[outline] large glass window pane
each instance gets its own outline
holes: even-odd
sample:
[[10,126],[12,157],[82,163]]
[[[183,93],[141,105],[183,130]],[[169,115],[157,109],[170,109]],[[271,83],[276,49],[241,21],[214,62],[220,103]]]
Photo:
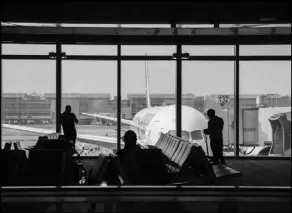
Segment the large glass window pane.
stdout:
[[[101,153],[107,154],[112,152],[117,146],[117,139],[116,137],[117,125],[115,120],[117,116],[116,102],[117,86],[117,63],[112,61],[62,61],[62,112],[64,111],[66,105],[70,105],[79,122],[76,126],[77,134],[76,150],[83,156],[88,155],[95,156]],[[126,114],[126,116],[129,116],[129,107],[126,107],[122,113]]]
[[50,52],[56,52],[56,45],[32,44],[1,44],[2,54],[5,55],[5,54],[10,55],[49,55]]
[[170,28],[170,24],[121,24],[120,27],[131,28]]
[[230,148],[234,145],[234,136],[231,132],[232,128],[232,124],[229,118],[229,114],[233,111],[234,71],[234,62],[198,61],[183,61],[182,66],[182,106],[182,131],[187,131],[190,135],[189,141],[200,145],[208,156],[212,156],[213,154],[211,149],[209,136],[204,134],[203,130],[207,128],[208,119],[205,113],[208,109],[213,108],[215,111],[217,116],[221,117],[224,121],[223,138],[223,154],[226,156],[230,156],[234,155],[234,150]]
[[243,28],[247,27],[245,28],[249,28],[253,29],[251,28],[266,27],[291,27],[291,24],[279,24],[275,23],[277,24],[219,24],[220,28]]
[[117,55],[117,46],[115,45],[62,45],[62,52],[65,52],[67,56],[68,55]]
[[33,60],[2,60],[2,104],[1,116],[2,128],[2,148],[4,147],[5,143],[10,141],[13,142],[19,141],[22,148],[27,148],[36,144],[38,137],[56,131],[55,122],[55,106],[53,105],[52,98],[54,99],[56,95],[55,88],[56,88],[55,61]]
[[291,155],[291,61],[266,61],[264,62],[255,61],[251,62],[240,62],[240,136],[241,154],[245,156],[286,156]]
[[210,45],[209,46],[203,45],[205,46],[199,45],[191,45],[189,46],[182,46],[182,51],[183,53],[186,52],[190,54],[192,56],[200,56],[209,55],[216,56],[214,55],[223,56],[233,56],[234,54],[234,46],[232,45],[222,45],[218,46]]
[[176,52],[176,47],[174,46],[170,46],[148,45],[134,45],[136,46],[130,45],[122,45],[121,50],[122,55],[169,55],[167,56],[171,55]]
[[103,28],[107,27],[110,28],[117,27],[120,25],[116,24],[82,24],[84,23],[80,24],[74,23],[73,24],[67,23],[62,23],[61,26],[64,27],[99,27]]
[[[142,127],[140,128],[131,127],[137,134],[139,142],[143,144],[155,145],[160,135],[159,132],[167,133],[170,130],[176,130],[176,108],[174,104],[176,99],[175,92],[175,82],[176,70],[175,61],[122,61],[122,100],[130,100],[131,114],[131,118],[134,123]],[[126,130],[130,127],[123,125],[121,130]],[[146,97],[149,97],[150,105],[148,103]]]
[[290,55],[291,57],[291,45],[241,45],[239,51],[240,49],[240,55],[244,56],[253,55],[267,55],[271,56],[280,55]]
[[176,24],[176,27],[179,28],[212,28],[215,26],[212,24]]

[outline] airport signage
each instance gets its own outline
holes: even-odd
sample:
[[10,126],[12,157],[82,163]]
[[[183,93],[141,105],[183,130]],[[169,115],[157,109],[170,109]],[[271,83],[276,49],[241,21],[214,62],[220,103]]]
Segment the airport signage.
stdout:
[[278,94],[267,94],[267,98],[272,99],[279,99],[282,97]]
[[218,103],[221,104],[229,103],[230,99],[230,95],[218,95]]

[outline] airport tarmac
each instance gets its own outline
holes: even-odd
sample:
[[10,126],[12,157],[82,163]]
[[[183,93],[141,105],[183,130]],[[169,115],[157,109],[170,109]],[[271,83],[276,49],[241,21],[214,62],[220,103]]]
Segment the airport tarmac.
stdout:
[[[22,148],[26,148],[33,145],[37,142],[39,136],[43,136],[44,134],[25,131],[6,128],[2,128],[2,142],[1,146],[4,147],[5,142],[11,141],[13,142],[17,141],[21,142]],[[117,133],[116,128],[118,127],[114,126],[110,126],[92,125],[78,125],[76,126],[77,132],[78,134],[95,135],[103,136],[116,137]],[[55,131],[55,125],[26,125],[26,126],[43,129],[48,129],[54,131]]]
[[[35,145],[37,141],[39,136],[43,136],[44,134],[25,131],[6,128],[2,128],[2,140],[1,147],[3,148],[5,143],[9,141],[16,142],[14,141],[18,141],[21,143],[21,147],[23,148],[27,148]],[[101,136],[116,137],[117,135],[117,126],[99,125],[76,125],[77,132],[78,134],[91,135]],[[30,125],[23,125],[26,126],[36,128],[44,129],[48,129],[54,131],[55,131],[55,125],[49,124],[50,125],[42,124],[34,124]],[[84,145],[85,149],[89,149],[92,147],[96,147],[96,145],[87,143],[84,143]],[[125,130],[126,132],[129,128],[129,126],[122,126],[122,131],[121,135],[123,135]],[[224,156],[234,156],[234,152],[224,152]],[[115,143],[109,146],[111,147],[105,146],[114,150],[116,147]],[[100,145],[103,146],[102,142]]]

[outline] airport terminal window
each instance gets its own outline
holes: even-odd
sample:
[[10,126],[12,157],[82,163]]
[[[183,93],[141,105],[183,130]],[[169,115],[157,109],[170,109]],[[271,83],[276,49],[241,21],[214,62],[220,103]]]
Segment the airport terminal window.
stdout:
[[117,24],[85,24],[81,23],[83,24],[71,23],[61,23],[63,24],[59,24],[63,27],[92,27],[96,28],[97,27],[104,28],[108,27],[109,28],[114,28],[120,26]]
[[[234,144],[234,135],[231,134],[232,127],[229,119],[229,115],[233,108],[230,104],[233,104],[234,82],[234,61],[182,61],[182,94],[183,92],[182,101],[183,105],[182,110],[182,130],[192,131],[192,136],[196,131],[200,132],[206,128],[208,120],[205,113],[209,108],[213,108],[216,112],[216,115],[224,119],[223,139],[224,143],[223,152],[224,156],[234,156],[234,149],[229,148]],[[212,156],[212,152],[211,152],[209,136],[207,136],[208,146],[210,147],[206,147],[206,140],[202,137],[192,137],[192,141],[198,144],[202,147],[206,154]]]
[[179,28],[214,28],[214,24],[176,24],[176,27]]
[[203,139],[202,134],[203,133],[199,130],[194,130],[196,131],[192,131],[191,134],[191,139],[194,140],[199,140]]
[[[56,95],[55,89],[56,91],[55,81],[56,77],[55,72],[56,66],[55,61],[35,60],[2,60],[2,102],[3,106],[2,117],[2,149],[7,141],[12,141],[13,142],[20,141],[22,149],[35,145],[40,135],[46,135],[45,131],[48,130],[55,132],[56,130],[54,113],[55,113],[55,107],[53,101]],[[39,133],[24,131],[20,130],[26,127],[39,129]]]
[[56,52],[56,47],[55,45],[41,44],[3,44],[2,42],[1,47],[1,54],[3,55],[7,54],[8,55],[49,55],[49,52]]
[[[146,138],[141,129],[135,129],[139,139],[143,143],[148,143],[151,145],[155,145],[159,137],[159,130],[164,127],[167,122],[168,124],[168,128],[174,129],[176,128],[175,105],[166,106],[164,103],[170,97],[175,98],[175,91],[176,85],[175,81],[176,71],[175,61],[122,61],[121,93],[123,98],[130,101],[131,105],[132,113],[131,119],[133,119],[135,123],[151,130],[151,136]],[[150,121],[149,125],[146,123],[149,122],[149,118],[153,119],[157,119],[161,122],[157,125]],[[149,96],[150,103],[148,104],[146,97]],[[163,110],[159,111],[161,106],[164,106]],[[146,76],[148,76],[148,87],[147,85]],[[156,105],[160,107],[154,107],[154,100]],[[167,128],[162,131],[167,132]],[[148,107],[150,109],[143,110]],[[128,129],[122,127],[126,130]]]
[[187,131],[182,130],[181,135],[182,138],[189,141],[190,139],[190,133]]
[[[239,134],[240,138],[239,142],[241,147],[240,155],[245,156],[287,156],[290,148],[290,154],[291,152],[291,138],[289,139],[288,134],[291,133],[291,129],[285,126],[291,124],[291,119],[284,114],[291,112],[291,61],[240,61],[240,97],[245,98],[254,98],[247,103],[256,106],[253,108],[246,108],[242,107],[240,110],[240,130]],[[273,125],[281,119],[282,125]],[[272,145],[265,145],[267,141],[272,141]],[[276,114],[278,114],[279,119],[273,118]]]
[[67,56],[68,55],[117,55],[117,46],[115,45],[62,45],[62,52],[65,52]]
[[170,24],[121,24],[120,27],[131,28],[170,28]]
[[[291,61],[247,62],[240,62],[240,130],[239,134],[240,142],[240,156],[256,156],[260,155],[279,156],[284,156],[291,147],[291,132],[278,132],[282,128],[269,119],[277,113],[291,112]],[[2,149],[7,141],[20,141],[23,149],[35,144],[39,136],[46,135],[45,130],[56,132],[56,64],[54,60],[2,60],[2,139]],[[62,65],[62,113],[66,105],[71,105],[73,111],[80,121],[77,127],[77,149],[82,156],[95,156],[101,153],[109,154],[117,147],[115,142],[110,147],[102,148],[85,142],[88,138],[98,141],[100,136],[110,140],[117,137],[117,124],[114,120],[117,116],[116,106],[117,84],[117,61],[79,61],[63,60]],[[206,125],[205,111],[210,108],[214,108],[217,114],[224,119],[225,124],[223,132],[224,146],[224,156],[234,156],[234,61],[182,61],[182,138],[192,141],[201,145],[208,156],[211,149],[204,149],[206,142],[202,132]],[[126,102],[121,109],[122,117],[140,124],[149,125],[156,115],[162,112],[159,116],[158,121],[168,118],[160,128],[151,128],[145,137],[146,130],[136,130],[140,142],[154,145],[159,137],[159,130],[176,135],[176,131],[161,128],[167,125],[169,129],[175,129],[176,125],[175,111],[176,61],[122,61],[122,100]],[[117,55],[117,45],[62,45],[62,51],[69,55]],[[24,55],[33,54],[47,54],[57,48],[53,45],[6,44],[2,44],[2,54],[20,54]],[[124,45],[121,52],[125,55],[172,55],[176,50],[176,46],[128,46]],[[192,55],[234,55],[234,46],[183,46],[183,52],[188,52]],[[291,55],[286,46],[276,45],[274,55]],[[39,134],[20,130],[24,127],[38,128]],[[143,114],[143,109],[149,107],[146,97],[146,91],[149,91],[150,103],[149,113]],[[252,54],[253,50],[247,51],[243,45],[241,54]],[[123,132],[129,129],[128,125],[122,123],[121,128]],[[191,125],[195,130],[184,130],[184,125]],[[93,114],[105,116],[112,119],[104,119]],[[149,86],[145,83],[148,75]],[[88,113],[93,115],[86,115],[82,113]],[[192,123],[191,117],[195,118]]]
[[146,55],[169,56],[176,52],[176,46],[172,45],[131,45],[122,45],[121,48],[121,54],[124,55],[142,55],[142,56]]
[[259,55],[274,56],[284,55],[285,56],[291,56],[291,45],[240,45],[240,55],[243,56]]
[[[108,140],[116,141],[117,134],[116,130],[118,126],[116,122],[98,117],[98,115],[106,116],[110,118],[117,118],[117,113],[116,109],[110,106],[114,100],[114,98],[117,94],[117,63],[114,61],[62,61],[62,107],[61,111],[63,112],[66,105],[71,105],[72,111],[76,115],[79,122],[76,126],[78,136],[76,144],[76,149],[80,152],[82,156],[96,156],[101,152],[105,154],[112,153],[115,148],[116,150],[116,143],[109,147],[104,148],[91,144],[85,144],[84,141],[89,138],[93,140],[98,141],[101,136],[106,138]],[[92,115],[86,115],[82,113],[87,113]]]
[[190,54],[190,56],[234,56],[235,53],[233,45],[216,45],[218,46],[212,45],[183,45],[182,48],[182,52],[185,53],[185,52]]
[[[190,138],[190,133],[187,131],[182,130],[181,134],[181,138],[183,138],[183,139],[188,141],[192,138]],[[174,136],[176,136],[176,130],[169,130],[168,133]]]

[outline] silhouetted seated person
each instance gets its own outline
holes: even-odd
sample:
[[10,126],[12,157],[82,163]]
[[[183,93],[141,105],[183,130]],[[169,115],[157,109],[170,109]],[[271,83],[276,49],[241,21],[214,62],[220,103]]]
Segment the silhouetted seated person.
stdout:
[[123,138],[125,144],[125,148],[117,152],[120,159],[120,169],[123,180],[124,178],[125,185],[167,185],[170,181],[170,177],[167,171],[167,167],[165,166],[162,153],[160,149],[143,149],[138,145],[136,144],[137,140],[137,137],[134,131],[129,130],[125,134]]
[[77,134],[75,126],[78,122],[78,121],[74,113],[71,112],[71,106],[69,105],[67,105],[65,109],[65,112],[62,113],[60,117],[61,123],[63,130],[65,138],[66,137],[68,141],[72,141],[73,143],[72,145],[73,153],[77,153],[78,154],[75,148],[76,138],[77,138]]
[[135,159],[135,153],[140,150],[141,150],[140,146],[136,144],[137,140],[137,137],[134,131],[130,130],[125,133],[125,134],[122,139],[123,139],[124,143],[124,149],[119,150],[115,155],[119,156],[120,162],[120,169],[122,174],[121,174],[124,180],[126,185],[136,185],[140,184],[140,179],[138,170],[137,166]]

